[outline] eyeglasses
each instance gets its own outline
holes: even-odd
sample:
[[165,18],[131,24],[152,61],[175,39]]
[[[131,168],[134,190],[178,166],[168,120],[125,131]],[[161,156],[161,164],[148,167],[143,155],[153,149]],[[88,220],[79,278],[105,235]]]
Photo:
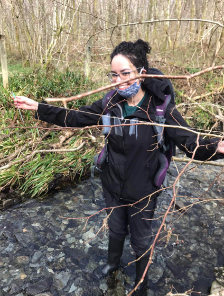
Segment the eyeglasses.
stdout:
[[124,80],[130,78],[130,74],[133,72],[137,71],[138,69],[142,69],[140,68],[135,69],[137,70],[126,71],[122,72],[118,74],[119,73],[114,73],[112,72],[108,74],[107,75],[110,81],[115,82],[118,76],[119,76],[121,80]]

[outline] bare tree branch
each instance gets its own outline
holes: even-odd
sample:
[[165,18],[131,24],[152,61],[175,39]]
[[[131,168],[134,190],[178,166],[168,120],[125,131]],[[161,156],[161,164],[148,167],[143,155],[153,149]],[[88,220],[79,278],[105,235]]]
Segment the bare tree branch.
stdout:
[[179,22],[184,21],[191,22],[202,22],[211,23],[216,25],[219,27],[220,27],[224,28],[224,25],[218,22],[210,20],[198,19],[186,19],[182,18],[184,19],[164,19],[158,20],[142,21],[131,23],[121,24],[109,27],[100,31],[96,32],[95,34],[91,35],[89,39],[90,39],[94,36],[108,30],[116,28],[125,26],[140,25],[157,23],[166,22]]
[[[78,11],[81,13],[90,15],[95,18],[103,21],[107,23],[111,24],[115,26],[115,24],[102,18],[97,15],[95,15],[92,13],[86,12],[88,11],[83,11],[79,9],[76,10]],[[65,6],[72,10],[75,10],[74,8],[70,6],[60,2],[61,1],[53,0],[52,1],[57,3],[61,5],[61,6]]]
[[[215,137],[220,139],[221,141],[223,138],[223,136],[217,135],[215,134],[198,132],[190,128],[176,125],[172,125],[160,124],[152,122],[139,122],[135,123],[125,124],[111,125],[95,125],[83,127],[50,127],[30,126],[25,126],[27,127],[22,126],[18,126],[12,125],[6,128],[1,128],[0,130],[11,129],[17,128],[20,129],[30,129],[30,128],[34,129],[51,130],[55,130],[74,129],[80,130],[108,127],[112,128],[120,126],[125,126],[144,125],[155,125],[163,127],[173,128],[186,130],[198,135],[199,134],[202,136]],[[85,113],[90,113],[88,112],[82,112]],[[82,111],[78,111],[76,112],[80,112]]]
[[[219,163],[212,161],[203,161],[193,160],[192,163],[207,165],[211,165],[215,166],[224,167],[224,163]],[[180,158],[176,157],[173,156],[172,159],[173,161],[182,162],[189,162],[189,159]]]
[[[90,95],[98,93],[115,87],[119,85],[136,79],[136,77],[128,79],[127,79],[120,82],[111,84],[103,87],[98,88],[98,89],[81,94],[67,98],[46,98],[45,100],[48,102],[60,102],[60,101],[64,103],[67,102],[78,100],[84,97],[90,96]],[[206,69],[193,74],[176,76],[172,75],[157,75],[147,74],[143,74],[136,76],[139,78],[151,78],[170,79],[184,79],[189,80],[196,77],[208,72],[220,69],[224,69],[224,65],[219,65],[221,66],[210,67]]]

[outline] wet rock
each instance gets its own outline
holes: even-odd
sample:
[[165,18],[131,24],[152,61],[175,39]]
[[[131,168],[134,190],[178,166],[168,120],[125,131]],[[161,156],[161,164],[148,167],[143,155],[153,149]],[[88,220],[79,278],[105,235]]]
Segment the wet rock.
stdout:
[[83,289],[82,288],[78,288],[75,293],[75,295],[80,296],[84,295],[83,294]]
[[32,258],[32,261],[30,261],[34,264],[38,262],[43,256],[43,253],[40,251],[36,251],[38,252],[35,252]]
[[223,233],[222,229],[217,229],[214,231],[214,235],[217,236],[221,236]]
[[10,243],[9,243],[7,247],[6,247],[2,253],[5,254],[9,253],[13,251],[15,247],[14,244]]
[[7,209],[13,205],[15,205],[22,201],[23,200],[25,200],[25,196],[24,196],[18,192],[11,189],[6,193],[0,192],[0,209],[4,209],[3,210]]
[[4,237],[7,241],[13,242],[16,242],[17,241],[15,237],[14,236],[12,231],[3,230],[1,234],[3,238]]
[[163,275],[164,271],[163,268],[162,268],[158,265],[156,264],[155,266],[154,264],[152,268],[150,268],[149,275],[150,276],[148,276],[150,280],[154,283],[157,283]]
[[6,199],[8,200],[3,200],[2,205],[3,209],[5,209],[9,207],[14,204],[15,204],[14,199]]
[[46,279],[40,280],[35,283],[31,285],[26,288],[26,293],[30,296],[42,293],[43,292],[47,292],[50,288],[51,286],[53,281],[52,278],[48,278]]
[[9,295],[14,295],[19,293],[23,291],[25,286],[24,287],[24,283],[21,281],[15,281],[11,286],[11,288],[9,292]]
[[21,245],[25,246],[32,241],[32,240],[31,236],[27,233],[16,233],[15,236],[17,240]]
[[73,283],[70,288],[69,291],[69,293],[71,293],[77,290],[77,286],[73,285],[75,284]]
[[94,237],[95,237],[95,235],[92,228],[90,230],[83,234],[83,236],[82,236],[84,241],[86,241]]
[[19,256],[16,258],[16,262],[19,264],[25,264],[29,263],[29,257],[25,256]]
[[65,246],[64,251],[66,257],[71,259],[72,261],[73,262],[78,265],[83,266],[87,265],[89,260],[89,255],[84,253],[84,251],[81,251],[81,250],[68,247],[66,247]]
[[108,288],[108,286],[104,283],[105,284],[101,284],[99,288],[104,292],[106,292]]
[[65,272],[63,271],[58,274],[55,274],[55,282],[58,289],[61,290],[66,287],[70,277],[70,273],[69,272]]
[[68,238],[67,240],[69,244],[73,244],[76,240],[76,238],[74,237],[72,238]]

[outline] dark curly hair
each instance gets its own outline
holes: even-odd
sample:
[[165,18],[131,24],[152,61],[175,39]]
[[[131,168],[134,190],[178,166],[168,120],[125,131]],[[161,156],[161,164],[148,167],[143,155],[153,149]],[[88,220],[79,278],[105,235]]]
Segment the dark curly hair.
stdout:
[[137,68],[141,68],[144,67],[144,68],[148,73],[148,68],[147,53],[150,53],[151,49],[149,43],[144,41],[140,39],[139,39],[135,42],[128,42],[124,41],[122,42],[117,46],[115,48],[111,54],[110,56],[111,60],[117,55],[120,54],[124,56],[130,60],[133,65]]

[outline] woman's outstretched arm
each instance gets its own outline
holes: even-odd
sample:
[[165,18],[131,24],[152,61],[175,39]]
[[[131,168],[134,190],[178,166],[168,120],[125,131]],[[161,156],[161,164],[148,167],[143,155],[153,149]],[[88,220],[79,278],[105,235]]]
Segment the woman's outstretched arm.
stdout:
[[15,108],[19,107],[20,109],[33,110],[37,111],[36,112],[35,118],[46,122],[55,124],[59,126],[66,127],[81,127],[95,125],[99,124],[103,112],[102,107],[102,99],[95,102],[90,106],[84,106],[77,110],[67,109],[46,104],[45,102],[39,103],[36,101],[23,96],[15,96],[14,100]]

